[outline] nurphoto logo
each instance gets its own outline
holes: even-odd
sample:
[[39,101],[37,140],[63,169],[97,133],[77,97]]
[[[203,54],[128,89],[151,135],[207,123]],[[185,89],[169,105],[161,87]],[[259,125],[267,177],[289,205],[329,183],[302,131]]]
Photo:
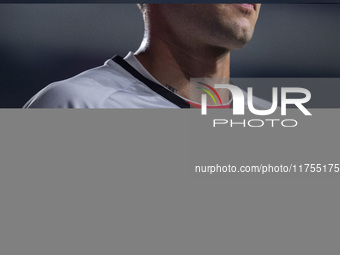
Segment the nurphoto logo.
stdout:
[[[287,105],[292,106],[292,108],[298,108],[304,115],[308,116],[312,115],[304,105],[306,103],[310,101],[311,97],[310,91],[304,88],[296,87],[280,87],[281,105],[278,104],[279,90],[277,87],[272,87],[272,96],[271,101],[264,100],[254,96],[253,91],[253,87],[248,87],[246,91],[235,85],[230,84],[229,80],[213,79],[200,79],[191,79],[191,91],[190,98],[192,107],[201,108],[201,115],[207,115],[207,108],[232,108],[233,115],[245,115],[245,109],[247,109],[253,114],[259,116],[269,116],[279,109],[281,116],[287,116]],[[259,119],[251,119],[251,120],[239,122],[234,122],[234,126],[237,124],[244,126],[255,127],[260,127],[264,126],[266,122],[271,123],[272,128],[279,121],[283,127],[294,127],[298,125],[297,121],[293,119],[287,119],[283,120],[277,119],[267,119],[263,120]],[[219,119],[214,119],[213,126],[222,125],[226,125],[227,124],[233,126],[233,120]],[[298,97],[288,97],[293,94],[298,95]],[[199,104],[194,102],[201,102]]]

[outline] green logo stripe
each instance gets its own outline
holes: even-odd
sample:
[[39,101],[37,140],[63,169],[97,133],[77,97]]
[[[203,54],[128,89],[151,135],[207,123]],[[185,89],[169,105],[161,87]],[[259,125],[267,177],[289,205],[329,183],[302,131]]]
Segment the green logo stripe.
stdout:
[[197,87],[197,88],[202,90],[206,92],[213,100],[215,104],[216,105],[217,105],[216,101],[212,94],[207,90],[203,88]]

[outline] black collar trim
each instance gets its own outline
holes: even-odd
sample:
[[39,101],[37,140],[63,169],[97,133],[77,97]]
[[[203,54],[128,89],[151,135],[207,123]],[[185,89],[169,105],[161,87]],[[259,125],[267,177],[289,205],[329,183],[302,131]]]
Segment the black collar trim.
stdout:
[[152,81],[145,77],[141,74],[133,67],[128,63],[121,57],[121,56],[117,55],[112,58],[112,60],[118,64],[131,74],[133,76],[143,83],[155,92],[162,96],[179,107],[182,108],[190,108],[190,104],[187,101],[173,93],[164,87]]

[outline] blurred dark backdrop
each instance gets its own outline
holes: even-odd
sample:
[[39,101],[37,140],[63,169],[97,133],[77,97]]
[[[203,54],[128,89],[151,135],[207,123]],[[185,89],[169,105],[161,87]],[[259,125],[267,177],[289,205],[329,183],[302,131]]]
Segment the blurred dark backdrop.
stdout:
[[[125,55],[129,51],[135,51],[139,46],[143,33],[143,25],[141,13],[135,4],[1,4],[0,9],[0,66],[1,70],[0,103],[0,108],[16,108],[20,107],[39,90],[54,81],[65,79],[77,74],[85,70],[102,64],[115,54]],[[264,4],[261,9],[260,18],[258,22],[253,40],[244,50],[232,52],[232,61],[231,72],[232,77],[311,77],[315,78],[332,77],[340,77],[340,35],[339,31],[340,17],[340,4]],[[339,97],[340,87],[339,79],[327,79],[331,82],[321,83],[325,80],[316,79],[309,88],[312,92],[313,98],[317,97],[310,106],[315,107],[340,107]]]

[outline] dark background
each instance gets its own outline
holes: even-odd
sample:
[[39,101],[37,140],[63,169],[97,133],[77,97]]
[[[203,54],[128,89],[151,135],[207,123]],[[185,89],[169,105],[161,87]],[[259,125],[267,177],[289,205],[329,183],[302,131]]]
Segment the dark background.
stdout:
[[[135,4],[1,4],[0,9],[0,66],[1,70],[0,103],[0,108],[19,108],[39,90],[54,81],[65,79],[88,69],[102,64],[115,54],[125,55],[129,51],[135,51],[139,46],[143,33],[143,24],[141,14]],[[311,77],[316,78],[333,77],[340,77],[340,35],[338,27],[340,23],[340,4],[264,4],[261,9],[260,18],[258,22],[253,40],[244,50],[232,52],[232,61],[231,72],[232,77]],[[307,88],[312,91],[313,101],[310,107],[340,107],[338,96],[340,89],[337,80],[333,79],[331,83],[326,84],[316,83]]]

